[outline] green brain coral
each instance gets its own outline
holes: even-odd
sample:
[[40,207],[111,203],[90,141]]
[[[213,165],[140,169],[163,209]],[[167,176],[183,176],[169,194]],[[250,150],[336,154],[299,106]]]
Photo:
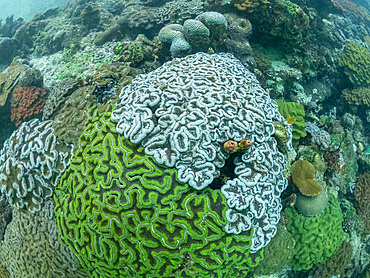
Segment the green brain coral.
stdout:
[[74,156],[69,167],[62,177],[55,194],[56,208],[56,221],[62,235],[62,239],[70,246],[84,268],[88,270],[93,277],[233,277],[246,277],[250,266],[256,266],[261,257],[261,253],[250,254],[251,232],[238,235],[224,233],[224,227],[227,222],[225,214],[228,207],[222,193],[218,190],[207,189],[198,191],[177,180],[177,170],[163,167],[155,163],[153,158],[144,154],[142,147],[133,144],[116,132],[115,126],[110,120],[110,112],[99,113],[95,110],[90,110],[84,133],[80,138],[80,148]]
[[344,67],[344,72],[348,77],[351,82],[355,87],[366,86],[370,85],[370,51],[363,46],[357,43],[352,42],[348,42],[345,47],[343,53],[339,57],[339,66]]
[[337,199],[331,194],[329,194],[329,204],[322,213],[314,217],[307,217],[299,214],[296,208],[292,207],[287,208],[285,211],[290,220],[287,226],[288,232],[292,234],[295,240],[295,254],[291,263],[292,269],[295,270],[309,269],[315,264],[325,261],[325,259],[331,256],[339,247],[343,241],[344,233],[342,227],[343,216]]
[[292,133],[293,137],[292,141],[294,145],[297,145],[300,138],[307,136],[305,128],[306,124],[304,120],[305,112],[302,104],[294,102],[285,102],[281,100],[277,99],[275,100],[278,105],[279,111],[281,115],[285,118],[285,120],[293,126],[293,130]]

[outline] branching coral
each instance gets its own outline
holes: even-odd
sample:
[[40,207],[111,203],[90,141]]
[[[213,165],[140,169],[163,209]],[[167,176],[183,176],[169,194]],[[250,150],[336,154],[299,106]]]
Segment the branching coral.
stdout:
[[40,88],[33,86],[29,87],[18,87],[13,94],[14,102],[13,106],[11,109],[11,119],[15,124],[17,126],[21,124],[25,120],[29,120],[30,118],[39,114],[43,111],[45,101],[44,97],[47,92],[45,88]]

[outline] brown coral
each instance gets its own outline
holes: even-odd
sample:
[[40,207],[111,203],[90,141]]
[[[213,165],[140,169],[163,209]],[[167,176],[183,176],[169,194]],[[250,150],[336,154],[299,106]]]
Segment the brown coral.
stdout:
[[363,105],[370,106],[370,88],[368,87],[360,87],[352,90],[346,89],[342,91],[342,94],[349,104],[359,105]]
[[341,245],[338,250],[323,263],[316,264],[310,271],[310,275],[314,277],[329,278],[335,275],[341,275],[345,274],[345,269],[350,267],[351,258],[352,258],[353,247],[349,242],[343,241]]
[[45,88],[40,88],[33,86],[29,87],[18,87],[13,95],[14,101],[13,107],[11,109],[11,121],[15,122],[16,126],[20,125],[24,120],[28,120],[33,116],[41,113],[43,110],[45,99],[43,98],[47,93]]
[[18,83],[20,79],[21,73],[24,72],[27,67],[27,66],[17,61],[13,61],[11,64],[4,73],[0,73],[0,106],[4,106],[6,102],[8,96],[14,89]]
[[322,190],[322,187],[314,180],[315,170],[314,166],[309,162],[305,160],[299,160],[295,162],[294,162],[291,169],[293,182],[298,188],[301,193],[306,196],[316,196],[320,194]]
[[369,209],[370,203],[370,198],[369,194],[370,190],[370,173],[364,173],[357,182],[355,187],[355,191],[354,194],[357,201],[359,205],[359,207],[361,211],[365,211]]
[[364,230],[365,234],[369,233],[370,231],[370,177],[370,173],[368,172],[363,174],[357,182],[355,188],[355,190],[354,194],[359,206],[359,213],[364,222],[364,226],[365,226]]

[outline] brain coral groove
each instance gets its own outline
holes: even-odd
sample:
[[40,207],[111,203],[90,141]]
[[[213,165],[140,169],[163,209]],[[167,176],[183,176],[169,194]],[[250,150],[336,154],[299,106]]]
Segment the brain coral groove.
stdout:
[[61,232],[62,238],[71,248],[84,268],[94,277],[197,277],[246,277],[249,267],[257,265],[261,255],[259,252],[250,257],[251,236],[252,230],[241,235],[227,234],[223,229],[227,222],[226,216],[227,206],[224,195],[218,190],[206,189],[198,191],[177,180],[177,171],[157,164],[153,158],[144,154],[144,148],[130,142],[118,133],[110,118],[111,112],[107,111],[101,114],[91,108],[84,133],[80,138],[80,147],[73,157],[70,166],[63,175],[55,195],[56,206],[55,211],[57,224]]
[[[156,162],[178,170],[178,179],[198,190],[202,190],[211,184],[220,173],[230,155],[221,146],[228,140],[240,141],[246,138],[252,142],[251,148],[242,155],[238,155],[234,161],[236,178],[228,180],[221,189],[230,208],[226,213],[228,221],[224,231],[237,234],[254,228],[251,251],[256,251],[267,245],[276,232],[276,225],[280,217],[281,206],[280,195],[287,185],[286,181],[282,174],[286,163],[285,158],[277,148],[277,143],[273,136],[275,132],[274,121],[284,122],[284,118],[280,115],[277,105],[260,85],[255,76],[230,54],[212,54],[199,53],[173,60],[150,73],[137,76],[130,85],[122,89],[119,102],[112,114],[112,121],[117,122],[116,130],[133,143],[140,143],[145,149],[145,154],[153,156]],[[291,129],[288,128],[287,136],[291,145]]]

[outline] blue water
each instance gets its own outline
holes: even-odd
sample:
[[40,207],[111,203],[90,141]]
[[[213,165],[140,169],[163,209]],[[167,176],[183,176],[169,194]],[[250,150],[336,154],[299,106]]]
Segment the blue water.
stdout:
[[52,7],[58,6],[59,7],[63,5],[67,0],[0,0],[0,19],[4,23],[7,16],[14,15],[14,20],[21,16],[24,20],[28,21],[33,18],[33,16],[37,13],[43,12],[48,9]]

